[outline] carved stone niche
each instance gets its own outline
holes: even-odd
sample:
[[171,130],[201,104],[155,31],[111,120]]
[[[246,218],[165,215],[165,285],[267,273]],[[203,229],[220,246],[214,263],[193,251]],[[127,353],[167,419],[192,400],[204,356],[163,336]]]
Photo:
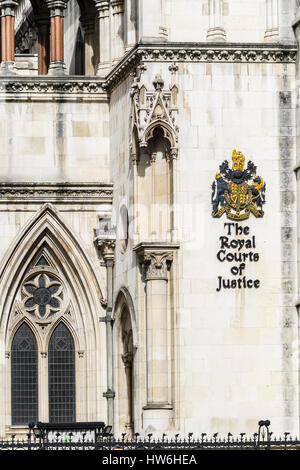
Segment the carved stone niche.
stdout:
[[167,89],[165,89],[165,84],[163,79],[160,74],[157,74],[153,82],[154,90],[148,90],[145,85],[139,85],[138,79],[133,83],[131,91],[132,110],[131,111],[131,140],[130,145],[133,162],[138,160],[139,149],[147,149],[149,140],[153,137],[153,132],[158,128],[162,129],[165,137],[169,142],[171,149],[178,149],[178,135],[179,129],[177,124],[178,108],[178,88],[174,83]]

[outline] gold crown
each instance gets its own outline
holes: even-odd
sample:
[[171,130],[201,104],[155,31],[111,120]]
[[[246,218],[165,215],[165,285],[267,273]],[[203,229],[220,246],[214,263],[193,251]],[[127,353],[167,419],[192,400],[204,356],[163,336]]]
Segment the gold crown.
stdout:
[[245,161],[245,158],[242,152],[238,151],[235,149],[234,148],[232,155],[233,165],[233,169],[236,170],[243,170]]

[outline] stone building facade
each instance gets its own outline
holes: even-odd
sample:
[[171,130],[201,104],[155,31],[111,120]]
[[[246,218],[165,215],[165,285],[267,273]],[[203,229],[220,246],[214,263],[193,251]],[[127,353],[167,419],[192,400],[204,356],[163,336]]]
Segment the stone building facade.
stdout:
[[270,419],[274,433],[299,432],[299,387],[297,182],[299,178],[299,81],[300,1],[289,0],[1,0],[0,135],[0,436],[25,433],[27,421],[103,421],[112,425],[116,434],[150,433],[255,433],[259,419]]

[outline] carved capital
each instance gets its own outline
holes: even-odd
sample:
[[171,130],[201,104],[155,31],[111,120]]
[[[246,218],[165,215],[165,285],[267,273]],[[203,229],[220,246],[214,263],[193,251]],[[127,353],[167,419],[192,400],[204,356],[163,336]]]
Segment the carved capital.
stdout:
[[1,17],[2,16],[15,16],[15,13],[19,5],[18,1],[10,0],[0,0]]
[[94,230],[96,236],[94,241],[102,256],[107,266],[113,266],[114,256],[115,256],[116,236],[116,230],[115,226],[112,226],[112,222],[109,217],[105,217],[100,220],[99,224],[99,228]]
[[44,0],[47,6],[50,11],[50,15],[53,16],[59,16],[63,17],[64,15],[64,11],[67,7],[67,4],[69,0]]
[[179,243],[158,243],[144,242],[134,247],[134,251],[136,251],[138,259],[144,271],[145,281],[156,280],[168,280],[168,272],[170,268],[174,258],[174,251],[179,248]]
[[113,15],[120,14],[122,14],[124,11],[124,0],[111,0],[111,4],[113,12]]
[[100,18],[109,14],[109,1],[105,0],[94,0],[96,11],[97,9]]
[[113,261],[115,256],[115,251],[116,241],[114,240],[97,239],[97,246],[100,251],[105,262]]
[[156,280],[167,280],[168,276],[168,270],[170,269],[173,258],[173,252],[148,252],[141,256],[140,255],[140,259],[144,266],[145,270],[145,281]]

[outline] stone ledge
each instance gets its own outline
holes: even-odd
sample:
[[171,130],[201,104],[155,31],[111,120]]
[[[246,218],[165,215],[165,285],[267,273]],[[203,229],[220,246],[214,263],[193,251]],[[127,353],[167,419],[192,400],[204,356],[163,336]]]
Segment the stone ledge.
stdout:
[[152,241],[154,242],[149,241],[147,242],[141,242],[137,244],[137,245],[133,247],[133,251],[139,252],[145,250],[151,251],[172,250],[176,250],[180,248],[180,246],[179,242],[158,241]]
[[37,99],[49,99],[49,95],[54,100],[98,100],[107,101],[109,97],[109,92],[142,62],[157,62],[226,63],[296,63],[297,49],[296,44],[268,43],[209,43],[205,42],[193,43],[140,43],[127,52],[122,59],[105,78],[94,76],[64,76],[60,77],[42,76],[0,76],[0,98],[7,100],[10,94],[15,100],[15,94],[19,94],[18,99],[26,98]]
[[37,203],[49,202],[62,203],[92,203],[96,204],[103,203],[112,202],[113,192],[113,185],[106,183],[47,183],[12,183],[0,182],[0,203],[28,203],[32,202]]
[[10,76],[0,77],[0,99],[7,101],[9,95],[12,95],[13,99],[19,98],[32,99],[44,99],[49,100],[49,97],[54,100],[74,100],[78,101],[82,100],[95,101],[108,101],[108,96],[105,87],[105,80],[100,77],[92,77],[64,76],[60,77],[42,76],[21,76]]
[[142,43],[137,45],[127,53],[119,63],[107,76],[105,80],[105,88],[109,91],[115,86],[135,68],[142,62],[190,62],[195,63],[199,62],[208,63],[216,62],[227,63],[296,63],[297,49],[296,44],[268,43],[217,43],[213,42],[185,43],[167,43],[164,42],[160,43]]

